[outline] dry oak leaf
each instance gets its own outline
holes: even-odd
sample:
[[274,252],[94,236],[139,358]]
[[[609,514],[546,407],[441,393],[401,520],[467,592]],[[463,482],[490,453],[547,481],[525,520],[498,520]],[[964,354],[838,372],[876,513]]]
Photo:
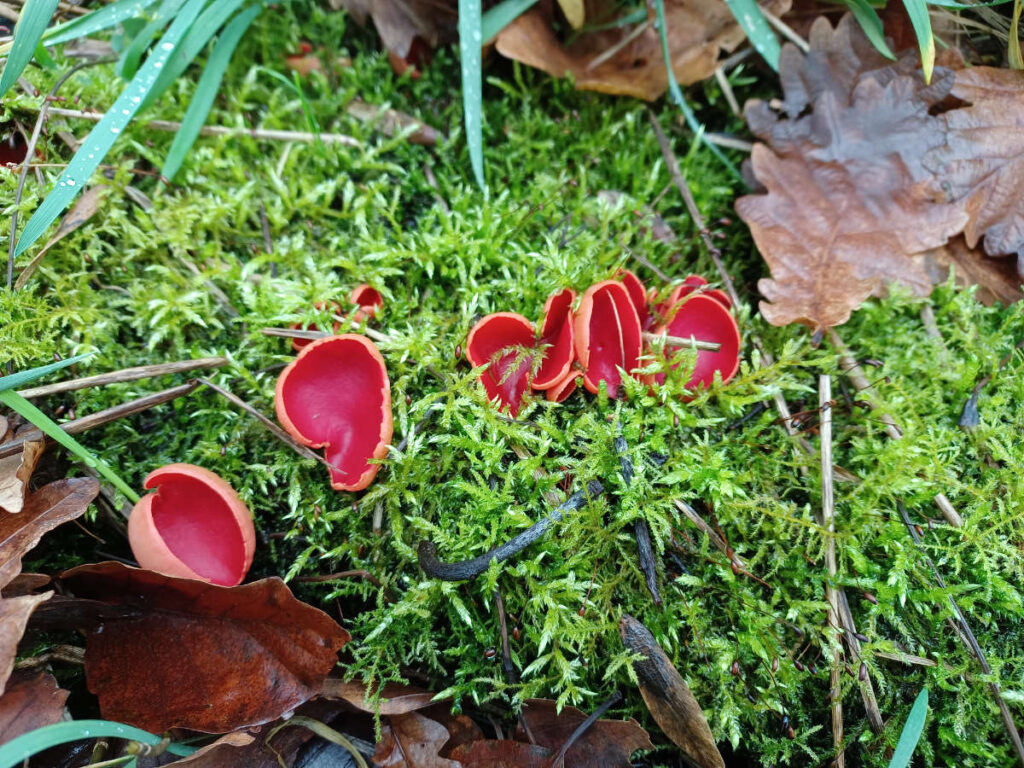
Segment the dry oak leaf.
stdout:
[[337,653],[351,637],[325,613],[296,599],[281,579],[270,578],[235,587],[223,587],[192,580],[171,577],[117,563],[102,563],[75,568],[62,574],[61,581],[75,596],[139,611],[140,615],[111,619],[88,630],[85,668],[88,687],[98,696],[103,717],[159,733],[178,726],[209,733],[222,733],[271,721],[319,693],[324,680],[337,661]]
[[381,768],[461,768],[461,763],[439,755],[450,737],[449,731],[441,724],[415,712],[405,714],[389,717],[383,727],[381,740],[377,744],[373,759],[374,763]]
[[[653,750],[654,746],[645,730],[633,719],[624,721],[618,720],[597,720],[582,734],[566,753],[564,762],[565,768],[627,768],[631,765],[630,756],[637,750]],[[582,722],[587,718],[586,714],[568,705],[558,712],[556,702],[544,699],[531,699],[526,701],[521,713],[522,720],[527,725],[537,744],[557,752]],[[517,736],[521,739],[527,738],[521,724]]]
[[[647,19],[639,24],[579,34],[568,46],[563,46],[552,27],[552,18],[540,8],[531,9],[503,29],[496,38],[496,49],[504,56],[542,70],[554,77],[573,76],[577,88],[654,101],[668,89],[668,80],[653,8],[649,5]],[[687,85],[706,79],[714,73],[721,51],[733,51],[745,38],[727,5],[721,0],[665,0],[665,10],[669,41],[669,50],[673,71],[680,84]],[[609,5],[602,0],[591,0],[586,7],[586,18],[592,21],[609,20]],[[764,9],[778,16],[788,10],[791,0],[769,0]]]
[[53,676],[45,673],[19,670],[12,675],[0,700],[0,745],[32,730],[58,722],[62,718],[68,691],[59,688]]
[[326,698],[345,701],[363,712],[383,716],[399,715],[424,709],[433,705],[433,693],[417,688],[396,683],[388,683],[378,690],[372,693],[366,684],[356,681],[347,682],[334,678],[329,678],[324,681],[321,695]]
[[425,44],[429,49],[457,39],[457,4],[449,0],[330,0],[330,5],[336,9],[345,8],[359,24],[364,24],[367,18],[371,17],[386,50],[405,61],[418,56],[417,48]]
[[1016,254],[1019,276],[1024,280],[1024,72],[986,67],[976,67],[956,72],[952,95],[971,105],[946,112],[939,117],[945,122],[945,145],[930,154],[928,160],[937,177],[937,184],[956,199],[963,200],[970,217],[964,232],[968,246],[974,248],[984,236],[984,249],[991,256]]
[[12,673],[19,643],[23,635],[30,616],[37,606],[55,594],[51,591],[40,594],[0,599],[0,694],[4,693],[6,684]]
[[955,270],[956,284],[961,287],[976,286],[975,298],[987,305],[997,302],[1007,305],[1024,299],[1024,292],[1021,287],[1024,280],[1018,270],[1019,261],[1015,258],[992,258],[983,253],[980,248],[969,248],[963,235],[958,235],[940,247],[915,255],[914,259],[935,284],[947,280],[951,267]]

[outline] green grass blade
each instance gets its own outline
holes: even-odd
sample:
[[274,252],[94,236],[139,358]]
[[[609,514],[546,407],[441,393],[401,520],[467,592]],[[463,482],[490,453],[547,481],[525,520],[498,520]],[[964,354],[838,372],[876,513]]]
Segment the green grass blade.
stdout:
[[725,0],[733,15],[755,49],[773,69],[777,71],[781,49],[778,39],[768,23],[755,0]]
[[1024,69],[1024,57],[1022,54],[1019,37],[1019,25],[1022,9],[1022,0],[1016,0],[1013,10],[1009,32],[1008,59],[1009,66],[1013,69],[1018,70]]
[[21,16],[15,28],[12,47],[0,77],[0,97],[6,94],[29,63],[58,4],[58,0],[27,0],[21,11]]
[[311,133],[316,136],[317,144],[322,148],[323,144],[320,138],[321,129],[311,105],[306,97],[302,88],[301,80],[297,72],[293,73],[295,77],[291,80],[281,73],[261,66],[255,70],[271,77],[296,94],[300,101],[301,107]]
[[897,60],[886,42],[882,22],[875,9],[867,0],[847,0],[846,4],[868,39],[879,53],[892,60]]
[[250,24],[263,9],[258,4],[243,11],[227,25],[215,44],[191,101],[166,157],[161,173],[168,180],[172,179],[180,168],[186,155],[196,140],[211,109],[225,72],[237,45]]
[[483,14],[481,20],[481,37],[485,42],[495,37],[498,33],[535,4],[538,0],[503,0]]
[[143,57],[151,45],[153,40],[166,26],[183,5],[184,0],[164,0],[156,14],[132,39],[121,55],[116,68],[118,75],[126,79],[132,78],[136,73]]
[[67,358],[54,363],[9,375],[0,378],[0,390],[16,389],[54,372],[68,367],[91,357],[95,353],[88,353]]
[[[669,85],[670,98],[681,109],[688,126],[698,141],[703,141],[704,127],[697,121],[696,116],[686,100],[678,83],[671,65],[670,51],[667,32],[667,25],[664,7],[664,0],[655,0],[658,23],[658,28],[661,41],[662,53]],[[723,164],[739,182],[745,184],[742,176],[736,167],[717,146],[704,142],[708,148]]]
[[928,688],[923,688],[916,699],[904,725],[888,768],[906,768],[909,764],[917,744],[922,734],[928,711]]
[[169,62],[163,67],[142,107],[146,110],[179,77],[245,0],[215,0],[203,12],[192,26],[182,41],[175,50]]
[[930,83],[934,66],[935,56],[935,43],[930,21],[926,0],[903,0],[907,12],[919,44],[924,78],[926,83]]
[[[0,766],[13,766],[20,765],[31,756],[54,746],[80,740],[100,738],[118,738],[155,746],[162,741],[161,737],[129,725],[103,720],[78,720],[62,722],[42,727],[21,735],[0,747]],[[195,748],[172,742],[167,749],[168,753],[184,757],[196,752]]]
[[206,0],[188,0],[187,4],[175,18],[161,40],[153,49],[146,61],[103,117],[89,133],[52,190],[27,223],[18,241],[16,255],[21,254],[45,233],[50,226],[88,181],[99,164],[132,118],[147,95],[161,68],[166,64],[177,45],[199,14]]
[[483,114],[482,105],[482,61],[481,0],[459,0],[459,17],[458,21],[465,130],[471,165],[474,176],[480,188],[486,192],[486,184],[484,179],[482,125]]
[[55,45],[86,36],[112,27],[138,15],[158,0],[117,0],[90,13],[63,24],[48,29],[43,36],[43,41],[48,45]]
[[33,404],[12,389],[0,390],[0,401],[19,414],[45,434],[82,460],[88,466],[94,469],[113,484],[118,490],[134,503],[139,501],[139,495],[114,472],[112,468],[79,443]]

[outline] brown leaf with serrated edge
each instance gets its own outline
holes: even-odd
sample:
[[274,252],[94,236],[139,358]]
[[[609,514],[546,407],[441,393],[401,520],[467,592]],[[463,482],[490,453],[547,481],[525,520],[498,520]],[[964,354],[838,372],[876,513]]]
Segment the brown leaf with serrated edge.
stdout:
[[55,481],[30,494],[22,511],[16,514],[0,512],[0,588],[6,585],[20,572],[22,556],[36,546],[43,534],[63,523],[81,516],[99,492],[99,484],[94,478],[76,478]]
[[974,67],[956,72],[952,94],[970,105],[943,113],[940,117],[945,127],[945,145],[930,154],[928,160],[936,176],[935,186],[964,202],[970,218],[964,231],[967,244],[973,249],[983,237],[985,252],[992,256],[1012,254],[1017,256],[1024,281],[1024,72],[986,67]]
[[24,506],[29,481],[46,447],[46,440],[29,440],[24,443],[20,453],[0,459],[0,512],[20,513]]
[[633,662],[633,668],[639,681],[640,692],[652,716],[667,736],[702,768],[724,768],[725,764],[718,749],[709,726],[700,706],[684,680],[645,626],[630,615],[624,614],[620,622],[620,634],[626,649],[643,656],[642,660]]
[[40,727],[58,722],[62,718],[68,691],[60,689],[54,677],[45,673],[20,670],[14,672],[7,684],[3,694],[0,698],[0,744],[3,744],[23,734]]
[[327,698],[345,701],[363,712],[383,716],[404,714],[424,709],[433,705],[433,693],[417,688],[397,683],[388,683],[378,690],[370,691],[366,684],[356,681],[343,681],[336,678],[329,678],[324,681],[321,695]]
[[958,287],[977,286],[975,297],[987,306],[996,302],[1010,304],[1024,299],[1021,285],[1024,280],[1017,270],[1018,259],[1010,258],[992,258],[983,253],[980,248],[971,248],[966,245],[965,238],[961,235],[953,238],[941,247],[917,254],[914,258],[935,284],[947,281],[952,268]]
[[102,563],[71,569],[60,576],[65,588],[78,597],[138,610],[142,615],[111,619],[88,631],[85,668],[88,687],[99,697],[102,716],[158,733],[175,726],[216,734],[269,722],[317,694],[350,635],[325,613],[296,599],[281,579],[271,578],[235,587],[223,587],[187,579],[176,578],[116,563]]
[[411,712],[406,714],[391,716],[383,727],[381,740],[377,744],[373,759],[374,763],[382,768],[462,768],[460,763],[454,760],[441,757],[440,753],[449,738],[449,732],[444,726],[415,712]]
[[30,595],[0,599],[0,695],[4,692],[6,684],[13,670],[18,645],[23,635],[29,618],[37,606],[51,597],[54,592],[47,592],[39,595]]
[[[596,768],[620,766],[627,768],[631,765],[630,757],[634,751],[655,749],[647,733],[635,720],[619,720],[603,719],[593,723],[568,750],[565,756],[565,768]],[[587,718],[586,714],[568,705],[558,712],[556,702],[544,699],[531,699],[526,701],[521,713],[521,723],[525,722],[537,744],[557,752],[582,722]],[[528,737],[521,724],[517,732],[517,738],[525,741]]]
[[[648,19],[639,24],[587,32],[575,36],[570,44],[563,46],[555,32],[552,17],[541,8],[531,9],[506,26],[496,37],[496,49],[504,56],[542,70],[555,77],[572,76],[577,88],[653,101],[665,93],[669,84],[652,5],[648,6]],[[677,81],[684,86],[713,76],[721,51],[733,51],[746,38],[723,0],[666,0],[665,7],[671,64]],[[611,5],[603,0],[587,2],[585,17],[589,20],[606,22],[613,19]],[[770,0],[765,8],[779,16],[789,8],[790,0]]]
[[[465,768],[541,768],[550,768],[550,762],[555,753],[548,748],[518,741],[489,739],[476,741],[460,745],[452,751],[451,756],[457,763]],[[567,760],[565,766],[571,765]]]

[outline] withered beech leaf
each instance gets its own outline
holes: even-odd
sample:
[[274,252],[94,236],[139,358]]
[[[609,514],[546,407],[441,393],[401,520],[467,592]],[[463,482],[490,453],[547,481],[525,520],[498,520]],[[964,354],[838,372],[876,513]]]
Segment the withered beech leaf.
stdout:
[[0,512],[20,513],[24,507],[29,481],[45,449],[45,440],[31,440],[25,442],[20,453],[0,459]]
[[928,160],[936,173],[936,185],[951,192],[954,197],[964,202],[970,218],[964,231],[967,243],[973,249],[983,237],[985,252],[992,256],[1012,254],[1017,256],[1019,276],[1024,281],[1024,72],[986,67],[976,67],[957,71],[953,87],[953,96],[971,104],[940,115],[945,124],[946,144],[931,154]]
[[[625,721],[605,719],[594,722],[569,749],[565,756],[565,768],[610,768],[631,766],[630,756],[637,750],[653,750],[654,746],[645,730],[633,719]],[[566,705],[559,713],[555,701],[543,699],[530,699],[525,702],[521,715],[537,744],[557,752],[588,715],[579,710]],[[524,741],[527,736],[521,725],[516,736]]]
[[13,514],[0,511],[0,589],[20,573],[22,556],[37,544],[43,535],[54,528],[83,514],[99,491],[99,484],[94,478],[74,478],[56,481],[43,487],[29,496],[21,512]]
[[639,682],[641,694],[654,719],[669,738],[682,749],[702,768],[725,768],[725,764],[717,748],[709,726],[700,706],[684,680],[646,627],[632,616],[625,613],[620,621],[620,634],[626,648],[632,652],[643,655],[645,659],[632,663]]
[[18,645],[23,635],[29,618],[37,606],[51,597],[54,592],[47,592],[40,594],[0,599],[0,694],[4,693],[6,684],[13,670]]
[[977,285],[976,298],[987,305],[997,302],[1011,304],[1024,298],[1021,286],[1024,279],[1018,270],[1019,259],[1013,258],[998,258],[986,256],[979,247],[971,248],[966,244],[964,236],[960,234],[938,248],[923,252],[914,257],[934,283],[944,282],[948,277],[951,267],[955,269],[956,283],[961,286]]
[[23,734],[40,727],[58,722],[62,717],[68,691],[59,688],[54,677],[45,673],[20,670],[13,673],[0,699],[0,745]]
[[[648,18],[639,24],[581,33],[568,45],[563,45],[554,31],[552,16],[539,7],[530,10],[505,27],[496,38],[496,49],[504,56],[542,70],[555,77],[573,76],[577,88],[653,101],[667,91],[668,81],[653,6],[648,4]],[[677,80],[684,85],[701,81],[714,73],[721,51],[733,51],[745,38],[726,4],[720,0],[666,0],[665,9],[672,67]],[[586,4],[586,19],[595,23],[614,20],[614,7],[604,0],[592,0]],[[780,15],[789,9],[790,0],[770,0],[764,7],[774,14]],[[614,51],[614,55],[606,57],[607,51]]]
[[296,599],[281,579],[270,578],[233,588],[168,576],[111,562],[77,567],[60,576],[65,588],[78,597],[139,610],[141,615],[108,620],[88,630],[85,669],[88,686],[99,698],[102,716],[159,733],[176,726],[214,734],[269,722],[317,694],[350,635],[323,612]]
[[363,24],[367,17],[371,17],[385,48],[402,60],[408,60],[415,52],[415,45],[422,44],[434,48],[457,39],[457,3],[452,0],[330,0],[333,7],[346,9],[358,23]]
[[[451,757],[459,762],[455,764],[468,768],[545,768],[550,768],[550,762],[555,752],[542,746],[517,741],[488,739],[475,741],[460,745],[451,752]],[[570,765],[567,759],[565,765]]]
[[371,692],[366,684],[356,681],[347,682],[334,678],[329,678],[324,681],[321,695],[328,698],[342,700],[347,702],[361,711],[382,716],[399,715],[427,708],[433,704],[433,693],[417,688],[396,683],[388,683],[380,689]]
[[[254,734],[241,730],[222,735],[213,742],[202,747],[190,755],[174,762],[173,766],[188,766],[188,768],[228,768],[243,765],[247,768],[256,768],[260,759],[252,753],[262,746],[256,743],[260,733]],[[277,761],[266,761],[269,768]]]
[[377,744],[373,759],[374,763],[381,768],[462,768],[459,762],[439,756],[449,737],[449,732],[442,724],[414,712],[389,717],[383,727],[381,740]]

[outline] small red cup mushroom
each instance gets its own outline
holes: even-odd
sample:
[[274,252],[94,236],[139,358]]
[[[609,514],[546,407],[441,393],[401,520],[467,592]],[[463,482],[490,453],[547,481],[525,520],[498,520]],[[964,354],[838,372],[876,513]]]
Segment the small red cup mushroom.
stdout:
[[642,331],[640,321],[627,289],[618,281],[608,280],[590,286],[581,299],[575,318],[575,338],[577,357],[583,369],[583,385],[593,393],[599,392],[599,383],[605,380],[610,396],[617,397],[621,382],[620,368],[628,373],[638,367],[642,346]]
[[144,488],[155,491],[142,497],[132,510],[127,526],[130,546],[140,567],[172,576],[194,579],[224,586],[234,586],[242,581],[252,562],[255,546],[255,532],[250,512],[229,484],[213,472],[191,464],[177,463],[158,468],[145,478]]
[[572,289],[566,288],[551,294],[546,302],[539,333],[539,343],[544,345],[543,358],[532,384],[534,389],[543,391],[555,387],[567,374],[575,357],[572,305],[576,298],[576,293]]
[[[719,351],[698,350],[694,369],[687,383],[687,388],[706,387],[713,383],[715,371],[720,372],[723,384],[731,380],[737,371],[740,363],[739,352],[741,341],[738,327],[730,312],[715,298],[702,294],[689,295],[668,311],[669,321],[655,329],[655,333],[684,338],[694,338],[705,341],[716,342],[721,345]],[[660,384],[664,382],[665,374],[656,374],[652,379]]]
[[380,464],[373,461],[385,458],[393,432],[390,384],[384,359],[372,341],[358,334],[345,334],[316,340],[307,346],[279,375],[275,395],[275,409],[282,426],[297,440],[308,447],[325,449],[325,457],[330,466],[331,486],[337,490],[358,491],[366,488],[379,472]]
[[653,324],[648,301],[647,290],[643,282],[631,270],[621,269],[616,274],[617,278],[625,287],[638,316],[642,328],[647,329]]
[[525,349],[534,349],[536,341],[533,325],[522,314],[502,312],[485,316],[474,325],[466,340],[466,356],[473,368],[488,365],[481,375],[481,382],[490,400],[498,400],[501,407],[507,407],[510,416],[516,416],[521,406],[524,394],[531,385],[531,375],[534,359],[533,354],[523,354]]
[[[332,315],[336,315],[341,312],[341,308],[337,303],[333,302],[318,302],[314,305],[315,309],[328,312]],[[305,339],[293,338],[291,342],[293,350],[297,352],[300,351],[311,343],[312,339]],[[320,330],[315,324],[305,325],[301,323],[295,323],[291,327],[296,330]],[[341,325],[339,321],[334,321],[332,325],[334,333],[340,331]]]
[[368,284],[363,283],[354,288],[349,298],[350,303],[357,306],[353,318],[356,323],[361,323],[364,319],[373,318],[383,305],[384,301],[381,293]]
[[578,370],[574,368],[570,368],[562,378],[557,381],[549,388],[545,392],[547,400],[554,403],[560,403],[567,399],[576,389],[579,381],[582,377],[582,373]]

